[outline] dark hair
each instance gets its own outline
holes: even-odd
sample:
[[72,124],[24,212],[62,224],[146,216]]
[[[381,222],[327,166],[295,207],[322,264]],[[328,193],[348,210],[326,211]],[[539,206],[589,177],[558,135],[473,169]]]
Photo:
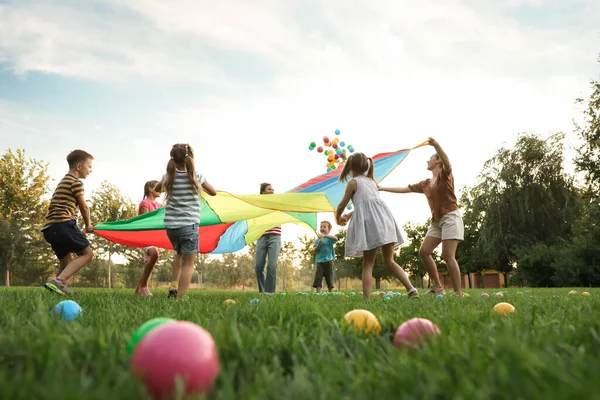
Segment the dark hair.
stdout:
[[332,224],[328,221],[322,221],[321,224],[323,224],[323,223],[328,225],[330,231],[332,228]]
[[69,153],[66,159],[70,168],[74,168],[78,165],[76,164],[82,163],[88,160],[89,159],[94,159],[94,157],[90,154],[83,150],[78,149]]
[[373,161],[371,157],[367,157],[362,153],[354,153],[348,158],[340,175],[339,182],[346,182],[353,171],[354,176],[357,176],[363,174],[368,171],[367,176],[373,180],[374,166]]
[[264,182],[266,183],[261,183],[260,186],[260,194],[264,194],[265,191],[268,186],[273,186],[269,183],[268,183]]
[[189,144],[174,144],[170,152],[171,159],[169,161],[167,165],[165,180],[163,184],[164,189],[167,201],[172,193],[176,167],[185,167],[189,180],[194,191],[199,194],[201,193],[201,186],[197,179],[194,161],[194,154],[193,150]]
[[157,185],[158,181],[156,180],[149,180],[151,181],[147,181],[144,186],[144,198],[145,198],[149,197],[151,188],[153,190],[155,189],[153,188]]

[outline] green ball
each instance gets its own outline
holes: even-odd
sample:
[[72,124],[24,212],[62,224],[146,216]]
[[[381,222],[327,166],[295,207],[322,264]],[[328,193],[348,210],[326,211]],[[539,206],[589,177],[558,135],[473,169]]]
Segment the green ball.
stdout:
[[312,148],[316,147],[316,143],[314,141],[310,143],[310,147],[314,147]]
[[139,327],[132,336],[128,344],[127,349],[129,354],[132,355],[136,347],[145,335],[153,329],[162,324],[172,322],[176,322],[176,320],[169,318],[155,318],[147,321]]

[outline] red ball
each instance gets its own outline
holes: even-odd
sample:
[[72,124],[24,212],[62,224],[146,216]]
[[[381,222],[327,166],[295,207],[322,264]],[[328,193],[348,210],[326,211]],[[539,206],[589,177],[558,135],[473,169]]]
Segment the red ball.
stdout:
[[209,332],[194,323],[186,321],[178,321],[156,327],[143,338],[136,348],[131,361],[131,371],[144,382],[149,393],[155,399],[163,398],[174,394],[177,378],[183,379],[186,395],[197,393],[207,394],[219,372],[219,361],[215,343]]
[[334,157],[336,160],[339,159],[339,155],[336,154]]
[[424,342],[429,337],[433,337],[440,334],[439,328],[428,319],[420,318],[413,318],[406,321],[399,326],[394,337],[394,345],[399,348],[407,347],[410,349]]
[[337,143],[333,143],[332,146],[335,150],[336,149],[338,148],[338,144]]
[[323,152],[323,147],[321,146],[320,145],[317,149],[318,152],[321,153]]
[[326,136],[323,137],[323,142],[326,143],[328,143],[329,142],[329,138]]

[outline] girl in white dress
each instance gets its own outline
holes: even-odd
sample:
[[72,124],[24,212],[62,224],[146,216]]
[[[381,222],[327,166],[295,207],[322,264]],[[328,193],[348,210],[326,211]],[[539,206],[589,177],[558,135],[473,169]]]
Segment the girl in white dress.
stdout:
[[[386,268],[403,283],[407,291],[407,295],[412,298],[418,298],[418,292],[409,281],[408,274],[394,261],[394,249],[404,242],[399,228],[390,210],[380,197],[377,184],[373,178],[374,167],[372,158],[368,158],[362,153],[354,153],[349,157],[339,178],[340,182],[346,182],[349,176],[353,177],[348,183],[344,196],[336,210],[336,221],[338,225],[345,226],[350,220],[346,235],[345,250],[345,257],[363,257],[363,271],[362,275],[363,293],[365,299],[369,299],[372,282],[372,273],[377,252],[380,248],[383,253],[383,261]],[[345,215],[341,215],[351,199],[355,212]]]

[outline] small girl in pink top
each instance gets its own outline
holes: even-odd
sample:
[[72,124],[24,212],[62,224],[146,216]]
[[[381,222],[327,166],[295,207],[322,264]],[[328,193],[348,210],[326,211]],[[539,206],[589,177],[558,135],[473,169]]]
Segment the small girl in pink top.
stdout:
[[[135,293],[144,296],[152,296],[152,295],[148,288],[148,281],[153,268],[158,259],[158,252],[157,248],[153,246],[143,248],[144,257],[145,261],[142,273],[139,280]],[[153,189],[159,181],[152,180],[145,183],[144,188],[144,199],[139,203],[138,214],[139,215],[154,211],[162,207],[162,205],[155,200],[161,195]]]

